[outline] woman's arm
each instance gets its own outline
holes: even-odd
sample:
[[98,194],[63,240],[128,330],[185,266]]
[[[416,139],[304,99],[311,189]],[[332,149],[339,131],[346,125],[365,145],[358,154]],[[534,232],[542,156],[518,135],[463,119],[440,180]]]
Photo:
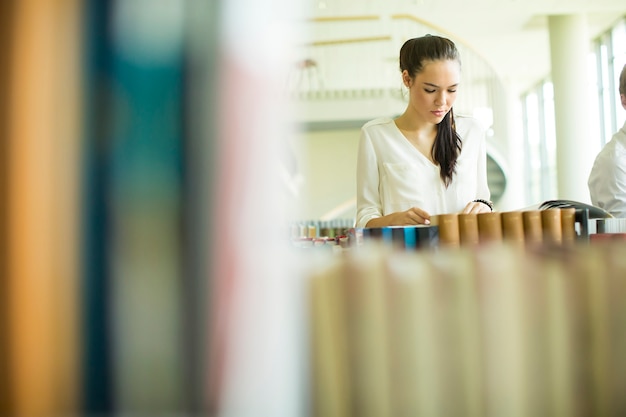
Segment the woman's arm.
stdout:
[[372,219],[368,221],[365,227],[401,226],[408,225],[430,224],[430,215],[422,209],[415,207],[403,212],[398,212]]
[[356,181],[357,185],[357,204],[356,227],[365,227],[367,223],[371,220],[382,216],[382,205],[379,192],[379,175],[377,159],[374,148],[366,130],[362,128],[358,148]]

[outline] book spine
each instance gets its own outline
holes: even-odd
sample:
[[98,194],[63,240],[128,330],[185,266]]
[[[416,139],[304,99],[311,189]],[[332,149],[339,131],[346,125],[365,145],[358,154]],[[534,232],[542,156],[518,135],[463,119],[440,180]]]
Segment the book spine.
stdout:
[[312,408],[313,416],[320,417],[347,417],[351,415],[350,400],[349,359],[347,355],[347,330],[345,321],[344,306],[346,296],[343,292],[341,273],[344,266],[337,262],[325,267],[318,272],[313,273],[310,279],[309,293],[311,318],[310,326],[311,332],[311,358],[312,362],[311,379],[312,383],[311,390],[313,404]]
[[351,407],[353,414],[365,417],[391,417],[391,398],[389,390],[389,366],[387,317],[388,307],[386,303],[385,265],[384,260],[390,253],[391,248],[386,247],[381,250],[371,246],[360,251],[351,252],[350,260],[345,266],[342,277],[347,330],[350,379],[352,385],[351,394]]
[[419,225],[417,226],[394,226],[375,228],[362,228],[358,229],[364,239],[356,245],[375,243],[383,243],[388,246],[398,249],[413,251],[417,249],[426,249],[438,247],[439,241],[439,230],[438,226],[428,225]]
[[608,272],[606,276],[607,286],[606,299],[605,303],[608,307],[609,326],[608,333],[610,340],[610,346],[609,357],[607,362],[609,366],[607,371],[611,382],[608,398],[610,402],[610,408],[614,411],[623,409],[623,403],[622,396],[623,388],[626,384],[626,360],[624,360],[622,352],[626,351],[626,337],[623,330],[626,323],[624,316],[624,306],[623,301],[626,294],[626,263],[624,259],[626,245],[622,243],[610,245],[606,250],[600,250]]
[[543,240],[545,244],[552,245],[558,245],[562,244],[563,239],[561,219],[561,209],[548,209],[541,211],[541,215],[543,235]]
[[7,335],[3,335],[7,360],[4,375],[8,385],[5,400],[11,417],[76,415],[79,403],[79,325],[79,237],[80,213],[78,200],[81,139],[80,63],[81,45],[81,6],[77,0],[39,2],[35,0],[11,2],[10,15],[1,17],[10,19],[8,38],[2,40],[7,61],[3,72],[10,81],[0,95],[7,99],[5,111],[6,154],[3,167],[6,177],[6,221],[6,264],[3,293],[6,298]]
[[[429,292],[425,295],[430,298],[430,312],[427,316],[434,330],[435,352],[430,360],[434,376],[429,384],[436,385],[432,395],[437,403],[433,413],[425,413],[416,415],[461,415],[469,417],[477,417],[484,416],[486,412],[482,394],[475,383],[481,379],[484,366],[481,345],[480,309],[476,301],[476,271],[475,258],[478,251],[456,251],[447,253],[442,251],[432,254],[428,259],[432,272],[428,275]],[[447,401],[453,397],[456,401]]]
[[[9,370],[10,362],[9,357],[10,345],[8,336],[9,328],[9,314],[8,307],[10,299],[8,295],[8,279],[0,279],[0,415],[7,416],[16,414],[10,408],[10,380]],[[0,166],[5,167],[9,165],[9,129],[8,125],[9,121],[8,113],[11,103],[7,94],[0,94]],[[8,234],[9,223],[7,214],[8,200],[8,174],[6,169],[0,169],[0,247],[7,248],[9,243]],[[12,33],[13,9],[13,2],[0,2],[0,47],[2,51],[9,51],[14,38]],[[9,69],[10,60],[7,53],[0,53],[0,91],[9,91],[10,86]],[[0,250],[0,277],[9,277],[7,250]]]
[[542,323],[547,328],[546,337],[549,348],[546,356],[548,365],[545,369],[552,375],[548,378],[551,382],[549,391],[551,395],[550,401],[553,405],[552,410],[554,414],[563,416],[572,415],[579,411],[573,404],[575,393],[573,379],[574,375],[572,358],[573,354],[571,328],[571,313],[568,309],[567,288],[571,284],[569,277],[564,273],[563,268],[545,267],[545,291],[546,297],[549,301],[546,306],[547,312],[546,316],[537,320],[538,323]]
[[603,219],[597,219],[596,222],[597,226],[596,229],[598,233],[621,233],[626,232],[626,219],[622,218],[607,218]]
[[527,246],[535,246],[543,244],[543,232],[542,225],[541,210],[528,210],[522,212],[523,220],[524,231],[525,241]]
[[572,207],[573,208],[561,208],[561,220],[562,238],[563,244],[571,244],[577,241],[576,224],[576,209]]
[[[487,245],[476,255],[476,279],[475,283],[477,303],[480,309],[479,315],[483,358],[486,358],[483,369],[482,385],[489,394],[485,396],[487,415],[508,415],[523,416],[532,415],[527,401],[528,391],[525,359],[526,351],[527,332],[524,319],[524,304],[522,287],[523,283],[524,266],[519,256],[519,252],[506,245]],[[507,374],[507,378],[501,377]]]
[[477,214],[473,213],[463,213],[458,215],[459,231],[460,241],[461,245],[468,247],[479,245],[480,241],[478,223]]
[[424,257],[418,253],[409,257],[395,258],[389,262],[389,274],[386,280],[387,290],[389,341],[389,377],[393,416],[428,415],[437,415],[438,389],[436,382],[436,373],[437,365],[434,359],[437,352],[437,345],[436,341],[437,327],[433,320],[431,311],[435,302],[432,295],[432,282],[438,278]]
[[431,225],[438,226],[439,234],[439,245],[442,247],[449,248],[460,247],[461,242],[460,237],[458,214],[438,214],[440,215],[431,216]]
[[[593,341],[589,343],[582,343],[578,346],[584,351],[584,360],[580,364],[582,374],[587,376],[578,381],[578,388],[583,390],[589,394],[584,396],[587,401],[581,398],[576,399],[585,402],[578,409],[585,410],[587,415],[610,415],[611,389],[611,370],[620,365],[611,361],[611,344],[612,332],[610,314],[609,296],[610,294],[608,286],[609,277],[614,275],[612,262],[607,262],[608,251],[602,246],[590,245],[581,250],[572,252],[574,256],[568,257],[571,262],[567,267],[570,274],[567,280],[575,285],[567,285],[572,290],[580,290],[579,295],[582,309],[578,313],[577,317],[580,328],[588,329]],[[622,359],[619,363],[625,363]],[[624,254],[622,250],[622,259]]]
[[84,302],[83,306],[82,369],[81,413],[87,415],[106,415],[113,412],[112,388],[111,317],[109,305],[111,278],[111,259],[109,251],[110,223],[108,184],[110,175],[107,151],[109,144],[102,127],[108,125],[106,119],[109,114],[108,101],[101,86],[102,80],[108,78],[109,56],[107,42],[108,19],[102,17],[111,14],[111,5],[104,2],[91,1],[86,4],[84,34],[86,47],[92,52],[84,57],[85,103],[85,137],[83,149],[83,177],[85,183],[82,202],[82,210],[84,215],[82,239],[84,247],[83,252],[83,287],[81,292]]
[[626,233],[594,233],[589,235],[589,241],[595,243],[609,242],[618,241],[626,241]]
[[[182,237],[184,162],[184,60],[185,38],[182,30],[164,30],[160,27],[181,28],[184,24],[183,13],[154,14],[148,13],[133,14],[132,9],[120,5],[106,17],[110,19],[103,54],[109,62],[100,85],[106,107],[102,123],[107,126],[103,135],[108,173],[107,193],[110,218],[109,253],[113,260],[110,271],[110,295],[112,371],[112,393],[117,413],[159,414],[186,411],[188,406],[186,354],[182,340],[185,336],[184,309],[187,301],[182,295],[185,281]],[[132,14],[135,26],[144,28],[138,32],[129,32],[128,20]],[[133,33],[134,41],[129,41],[129,33]]]
[[491,212],[487,213],[481,213],[477,214],[480,242],[482,244],[499,242],[503,242],[503,232],[501,216],[501,212]]
[[519,246],[523,246],[525,243],[523,216],[521,211],[501,212],[503,235],[503,240],[512,244]]
[[438,226],[428,225],[430,226],[418,226],[415,228],[416,238],[416,247],[419,249],[428,250],[436,248],[439,246],[439,230]]

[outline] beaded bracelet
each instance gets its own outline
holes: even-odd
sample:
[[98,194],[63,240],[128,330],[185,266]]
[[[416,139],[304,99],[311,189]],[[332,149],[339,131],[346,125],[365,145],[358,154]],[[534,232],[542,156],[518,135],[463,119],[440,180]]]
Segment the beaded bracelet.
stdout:
[[493,211],[493,203],[490,201],[489,201],[482,199],[476,199],[472,201],[482,203],[486,205],[490,208],[491,211]]

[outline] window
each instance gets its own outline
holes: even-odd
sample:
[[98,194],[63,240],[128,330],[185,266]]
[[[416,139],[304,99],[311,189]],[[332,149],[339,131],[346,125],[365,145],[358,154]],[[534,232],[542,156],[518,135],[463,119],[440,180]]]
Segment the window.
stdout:
[[[553,88],[550,79],[545,79],[521,97],[524,121],[524,135],[526,159],[526,198],[532,205],[556,197],[557,190],[556,143]],[[598,99],[594,104],[598,118],[591,121],[591,129],[598,133],[598,150],[610,140],[614,132],[623,126],[626,120],[626,112],[622,108],[618,91],[619,75],[626,62],[626,18],[622,18],[617,24],[593,41],[593,49],[589,59],[590,74],[593,80]]]
[[554,124],[554,100],[552,83],[547,79],[524,96],[524,117],[526,153],[527,157],[525,170],[527,174],[526,195],[527,200],[536,203],[556,197],[556,140]]
[[597,38],[594,42],[595,64],[595,79],[598,96],[600,146],[604,146],[611,138],[614,132],[622,126],[626,117],[623,113],[618,91],[619,81],[619,75],[626,62],[626,19],[622,19],[617,25]]

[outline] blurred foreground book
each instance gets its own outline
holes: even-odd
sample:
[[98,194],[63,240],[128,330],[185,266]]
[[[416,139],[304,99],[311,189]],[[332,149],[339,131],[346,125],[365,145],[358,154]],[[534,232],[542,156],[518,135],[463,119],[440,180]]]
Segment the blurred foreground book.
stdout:
[[311,358],[312,414],[316,416],[356,416],[376,410],[376,415],[409,416],[463,415],[468,416],[619,416],[626,410],[626,400],[621,393],[626,389],[626,360],[622,354],[626,346],[626,306],[622,301],[626,296],[626,243],[613,242],[608,244],[553,246],[525,250],[513,244],[495,244],[469,248],[442,249],[435,252],[405,252],[386,246],[367,245],[327,259],[327,266],[311,277]]

